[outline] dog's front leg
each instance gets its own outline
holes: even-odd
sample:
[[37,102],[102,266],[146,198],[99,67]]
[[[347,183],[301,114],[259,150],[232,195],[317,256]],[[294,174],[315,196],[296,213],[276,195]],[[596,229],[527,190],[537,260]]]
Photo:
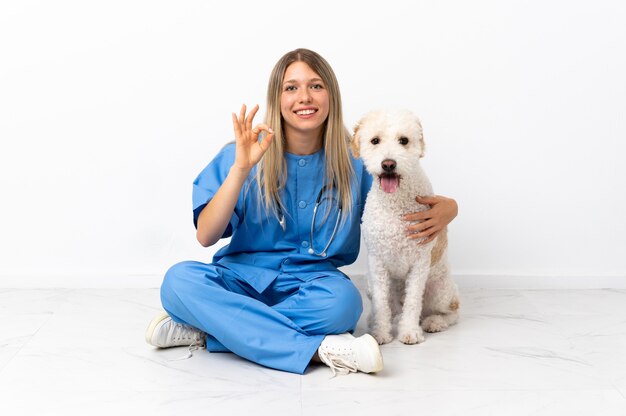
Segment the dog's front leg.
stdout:
[[369,319],[371,334],[379,344],[384,344],[392,341],[392,314],[389,300],[390,284],[390,276],[380,260],[371,254],[368,259],[369,263],[369,285],[372,307]]
[[428,277],[430,265],[430,255],[421,255],[409,273],[406,283],[405,292],[405,299],[401,316],[398,325],[398,337],[400,341],[406,344],[414,344],[423,342],[425,340],[423,331],[420,325],[420,318],[423,305],[423,297],[426,284]]

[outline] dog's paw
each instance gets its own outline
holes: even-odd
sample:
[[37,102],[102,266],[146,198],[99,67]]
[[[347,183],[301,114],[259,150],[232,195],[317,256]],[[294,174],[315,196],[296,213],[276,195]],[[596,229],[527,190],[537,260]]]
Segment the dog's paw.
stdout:
[[434,333],[443,331],[447,329],[449,325],[441,315],[432,315],[427,317],[422,321],[421,326],[423,330],[430,333]]
[[410,345],[414,344],[418,344],[424,342],[425,340],[424,334],[422,329],[418,328],[417,330],[410,330],[400,331],[398,338],[402,343]]
[[391,342],[393,339],[392,333],[383,331],[379,331],[373,330],[375,331],[372,331],[371,335],[375,338],[379,345],[382,345]]

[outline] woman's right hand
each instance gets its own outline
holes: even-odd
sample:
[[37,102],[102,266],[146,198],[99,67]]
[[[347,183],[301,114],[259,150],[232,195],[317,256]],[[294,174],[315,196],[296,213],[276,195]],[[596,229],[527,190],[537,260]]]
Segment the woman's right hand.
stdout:
[[[246,114],[246,105],[244,104],[241,109],[238,118],[235,113],[232,114],[233,124],[236,142],[236,154],[234,166],[244,172],[249,172],[259,161],[263,155],[268,149],[274,134],[273,130],[265,124],[258,124],[253,129],[252,124],[255,115],[260,107],[256,105],[247,116]],[[267,132],[262,141],[258,141],[258,137],[262,130]]]
[[[243,105],[238,118],[233,112],[233,123],[236,141],[236,152],[235,161],[228,174],[216,193],[201,212],[198,218],[196,235],[198,240],[204,247],[208,247],[216,243],[222,236],[228,225],[237,202],[243,185],[250,171],[268,149],[273,136],[273,130],[263,123],[252,128],[253,119],[258,109],[258,105],[253,108],[250,114],[246,115],[246,106]],[[263,131],[268,133],[260,143],[258,140],[258,136]]]

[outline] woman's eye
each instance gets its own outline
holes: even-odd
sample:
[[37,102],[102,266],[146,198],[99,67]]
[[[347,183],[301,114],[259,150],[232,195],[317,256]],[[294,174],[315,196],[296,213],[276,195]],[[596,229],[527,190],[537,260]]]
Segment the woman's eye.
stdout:
[[375,145],[379,144],[380,140],[378,137],[375,137],[370,140],[371,144]]
[[285,86],[285,91],[293,91],[297,88],[294,86],[287,86],[286,88]]
[[399,143],[404,146],[405,145],[407,145],[409,141],[407,137],[400,137],[399,139]]
[[315,89],[323,89],[323,85],[319,84],[315,84],[310,88]]

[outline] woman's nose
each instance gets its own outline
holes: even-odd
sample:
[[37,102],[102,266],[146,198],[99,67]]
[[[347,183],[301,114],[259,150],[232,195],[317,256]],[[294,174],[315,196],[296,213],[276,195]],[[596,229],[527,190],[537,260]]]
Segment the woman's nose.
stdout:
[[299,102],[309,102],[310,100],[310,90],[309,92],[308,88],[304,88],[299,91]]

